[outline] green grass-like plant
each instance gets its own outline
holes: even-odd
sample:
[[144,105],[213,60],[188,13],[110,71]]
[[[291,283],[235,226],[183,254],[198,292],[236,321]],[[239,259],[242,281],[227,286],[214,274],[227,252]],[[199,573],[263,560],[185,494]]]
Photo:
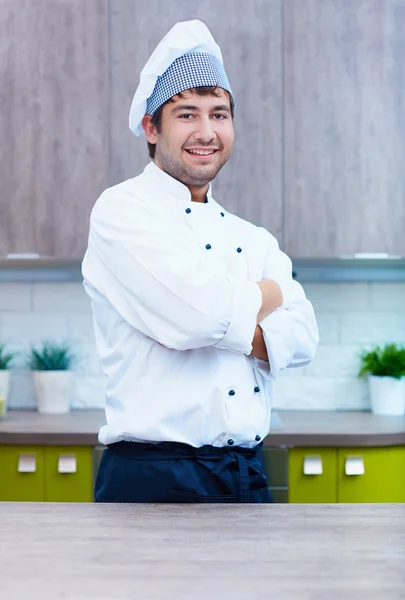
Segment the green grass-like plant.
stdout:
[[44,341],[39,349],[31,346],[27,356],[27,364],[28,368],[34,371],[62,371],[71,369],[77,359],[76,355],[71,350],[66,342],[60,344],[50,341]]
[[361,364],[359,372],[359,377],[366,377],[369,375],[384,377],[392,377],[398,379],[405,376],[405,348],[394,343],[390,343],[382,347],[376,345],[368,351],[364,350],[360,355]]
[[17,353],[6,353],[5,351],[6,345],[4,344],[0,344],[0,370],[5,370],[9,368],[10,367],[10,363],[17,355]]

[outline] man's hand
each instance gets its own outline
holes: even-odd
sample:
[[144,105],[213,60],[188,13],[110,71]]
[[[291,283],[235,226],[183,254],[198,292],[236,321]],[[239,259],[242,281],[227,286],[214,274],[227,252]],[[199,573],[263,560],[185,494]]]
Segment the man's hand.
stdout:
[[252,343],[252,350],[251,355],[266,361],[269,361],[268,355],[264,339],[263,332],[260,326],[257,324],[255,331],[254,337]]
[[262,306],[258,314],[257,319],[257,324],[258,324],[273,311],[282,305],[284,300],[283,295],[281,289],[279,285],[276,281],[270,279],[268,280],[263,280],[256,282],[260,289],[262,294]]

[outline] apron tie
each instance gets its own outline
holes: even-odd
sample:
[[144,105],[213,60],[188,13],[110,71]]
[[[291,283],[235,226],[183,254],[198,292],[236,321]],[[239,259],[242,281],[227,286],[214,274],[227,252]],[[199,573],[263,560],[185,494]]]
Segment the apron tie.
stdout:
[[239,476],[239,501],[242,503],[249,503],[249,476],[248,465],[245,457],[241,454],[232,451],[224,455],[224,456],[221,460],[211,471],[214,475],[220,474],[224,467],[236,462],[238,466]]

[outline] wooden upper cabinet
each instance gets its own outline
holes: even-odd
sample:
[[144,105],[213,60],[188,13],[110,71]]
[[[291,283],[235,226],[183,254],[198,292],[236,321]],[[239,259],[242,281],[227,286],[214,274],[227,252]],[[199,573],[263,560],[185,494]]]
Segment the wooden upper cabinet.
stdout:
[[110,24],[111,70],[111,185],[140,173],[149,160],[145,136],[136,139],[128,128],[128,115],[133,95],[138,85],[140,72],[157,44],[176,22],[196,18],[205,22],[221,48],[226,71],[236,100],[235,125],[235,149],[232,157],[214,181],[212,186],[214,198],[228,210],[254,223],[265,227],[279,238],[282,232],[281,166],[282,162],[282,78],[281,74],[282,34],[280,27],[282,10],[282,0],[247,0],[240,2],[233,0],[178,0],[171,2],[164,0],[111,0]]
[[33,2],[22,0],[0,2],[1,78],[0,101],[0,258],[9,253],[33,252],[56,258],[82,258],[87,245],[90,212],[98,196],[108,183],[108,100],[107,21],[107,0],[37,0]]
[[239,3],[234,0],[152,0],[12,0],[0,2],[0,55],[1,59],[0,112],[0,259],[8,253],[31,252],[60,259],[81,259],[87,246],[90,212],[102,190],[141,172],[149,160],[145,137],[135,138],[128,128],[129,109],[141,71],[154,48],[175,22],[196,18],[204,20],[219,43],[236,101],[234,154],[213,183],[213,195],[225,208],[273,233],[287,253],[294,258],[337,257],[363,251],[405,255],[405,68],[405,8],[403,0],[247,0]]
[[296,258],[335,257],[361,252],[383,252],[405,256],[405,68],[405,3],[398,0],[284,0],[285,60],[285,251]]

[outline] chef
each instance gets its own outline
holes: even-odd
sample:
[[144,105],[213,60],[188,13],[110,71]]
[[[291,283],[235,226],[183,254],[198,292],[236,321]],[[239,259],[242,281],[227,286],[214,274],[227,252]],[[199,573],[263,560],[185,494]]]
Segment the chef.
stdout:
[[95,486],[96,502],[271,503],[261,452],[263,441],[271,427],[272,383],[283,369],[304,366],[313,359],[319,337],[313,309],[300,284],[292,278],[292,263],[271,233],[229,212],[213,198],[211,183],[229,158],[233,149],[235,101],[224,67],[221,51],[204,23],[194,20],[175,24],[154,51],[143,70],[130,110],[129,127],[136,136],[146,135],[151,161],[142,173],[102,192],[91,212],[88,246],[82,265],[83,284],[91,300],[96,345],[106,380],[106,423],[99,432],[99,442],[105,445]]

